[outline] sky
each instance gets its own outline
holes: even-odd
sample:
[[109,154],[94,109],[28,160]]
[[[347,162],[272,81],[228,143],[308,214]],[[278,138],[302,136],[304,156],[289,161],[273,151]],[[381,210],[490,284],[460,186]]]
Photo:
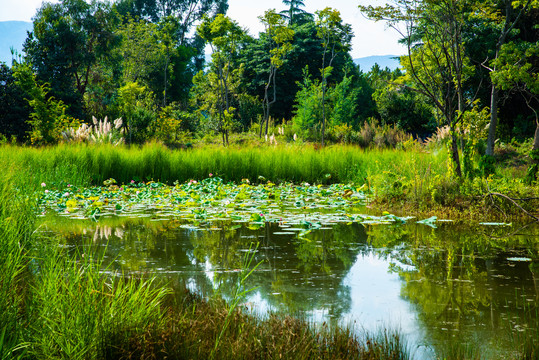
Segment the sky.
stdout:
[[[329,6],[339,10],[344,22],[351,24],[355,35],[352,44],[351,54],[353,58],[364,57],[374,55],[404,55],[405,49],[398,42],[398,36],[394,30],[385,28],[384,24],[371,21],[362,16],[356,5],[382,5],[386,1],[376,0],[304,0],[305,10],[311,13]],[[227,15],[238,22],[241,27],[248,28],[251,35],[256,36],[264,29],[257,17],[263,15],[264,11],[273,8],[279,11],[283,10],[287,7],[279,0],[228,0],[229,8]],[[23,21],[30,21],[38,8],[41,6],[42,0],[0,0],[0,21],[18,20]]]

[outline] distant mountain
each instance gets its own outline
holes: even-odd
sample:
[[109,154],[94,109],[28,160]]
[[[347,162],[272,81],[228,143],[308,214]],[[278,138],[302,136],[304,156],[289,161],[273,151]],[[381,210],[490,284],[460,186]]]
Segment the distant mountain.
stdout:
[[355,64],[360,66],[360,68],[363,72],[367,72],[371,70],[372,66],[377,63],[381,69],[385,69],[387,67],[392,70],[393,70],[399,67],[399,61],[397,55],[385,55],[381,56],[371,56],[355,59],[354,60]]
[[0,62],[4,62],[10,66],[12,61],[11,48],[12,47],[20,54],[22,54],[22,47],[27,35],[27,31],[32,30],[32,22],[16,21],[0,21]]

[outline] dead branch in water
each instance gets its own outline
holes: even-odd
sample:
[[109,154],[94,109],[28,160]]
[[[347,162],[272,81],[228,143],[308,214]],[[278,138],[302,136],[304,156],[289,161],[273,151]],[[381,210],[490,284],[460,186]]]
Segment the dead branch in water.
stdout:
[[[485,195],[486,198],[488,196],[491,200],[492,204],[497,207],[494,202],[494,198],[492,197],[496,196],[500,197],[509,201],[528,216],[534,220],[539,222],[539,218],[529,212],[516,202],[518,200],[522,201],[528,199],[515,199],[503,194],[495,192],[490,192]],[[534,198],[529,198],[532,199]]]

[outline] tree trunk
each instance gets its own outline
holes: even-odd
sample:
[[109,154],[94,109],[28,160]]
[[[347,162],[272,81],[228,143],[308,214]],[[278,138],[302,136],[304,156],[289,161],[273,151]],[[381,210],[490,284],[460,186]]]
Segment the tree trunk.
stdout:
[[488,136],[487,141],[487,146],[485,154],[490,156],[494,156],[494,148],[496,137],[496,130],[498,119],[498,111],[497,107],[498,101],[498,90],[493,82],[492,86],[490,106],[491,106],[490,113],[490,120]]
[[534,136],[534,142],[533,140],[532,150],[530,154],[530,161],[527,173],[527,181],[531,183],[532,182],[537,180],[537,175],[539,171],[539,121],[536,121],[536,128]]
[[[498,39],[496,46],[496,51],[494,59],[498,59],[501,48],[505,43],[508,35],[519,21],[523,13],[526,12],[532,0],[527,0],[523,8],[519,12],[515,19],[511,23],[512,12],[513,14],[512,2],[505,0],[505,22],[504,27]],[[487,141],[487,147],[485,153],[487,155],[493,156],[494,150],[496,132],[496,128],[498,120],[498,112],[497,108],[498,102],[498,90],[493,82],[492,84],[491,99],[490,107],[491,105],[491,116],[488,136]],[[490,71],[496,71],[495,67]]]
[[451,155],[453,164],[455,168],[455,173],[459,178],[462,177],[462,173],[460,164],[460,160],[458,150],[458,138],[454,131],[452,129],[451,134]]
[[536,124],[536,128],[534,136],[534,141],[532,147],[532,151],[539,151],[539,121],[537,121]]
[[325,85],[325,79],[324,77],[324,82],[322,85],[322,107],[323,117],[322,121],[321,142],[321,146],[324,147],[325,125],[326,120],[325,109],[325,94],[326,90]]

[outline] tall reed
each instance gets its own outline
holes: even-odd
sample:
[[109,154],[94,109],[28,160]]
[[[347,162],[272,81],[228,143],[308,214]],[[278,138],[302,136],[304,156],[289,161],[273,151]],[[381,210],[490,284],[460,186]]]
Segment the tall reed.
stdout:
[[12,162],[0,159],[0,187],[0,358],[15,358],[21,354],[22,330],[27,319],[24,309],[27,293],[25,285],[27,278],[28,253],[34,224],[33,205],[31,198],[27,196],[28,189],[27,173],[20,169]]
[[80,256],[78,261],[58,250],[58,246],[52,241],[51,246],[43,247],[36,264],[39,269],[34,287],[33,312],[35,316],[32,326],[30,354],[38,358],[93,359],[104,359],[131,336],[138,336],[152,329],[158,329],[163,326],[164,316],[161,306],[161,301],[167,292],[166,288],[153,285],[153,279],[145,280],[128,279],[122,276],[110,276],[106,268],[103,272],[103,258],[95,258],[96,254],[94,250]]
[[362,184],[367,182],[369,177],[388,171],[397,171],[411,178],[417,174],[422,175],[429,169],[434,174],[445,173],[447,169],[444,164],[447,157],[443,152],[439,155],[431,154],[415,150],[365,150],[352,146],[332,146],[320,149],[311,146],[285,145],[274,147],[257,147],[235,148],[211,147],[180,150],[170,150],[159,144],[153,143],[138,147],[104,145],[61,145],[54,147],[34,149],[4,146],[0,149],[5,156],[13,158],[40,176],[44,181],[49,178],[71,182],[101,185],[107,178],[114,178],[120,183],[127,183],[133,180],[152,180],[170,183],[177,181],[183,182],[192,179],[202,179],[214,174],[221,177],[226,181],[240,181],[245,178],[255,181],[262,177],[273,182],[280,182],[284,181],[318,183],[354,182]]

